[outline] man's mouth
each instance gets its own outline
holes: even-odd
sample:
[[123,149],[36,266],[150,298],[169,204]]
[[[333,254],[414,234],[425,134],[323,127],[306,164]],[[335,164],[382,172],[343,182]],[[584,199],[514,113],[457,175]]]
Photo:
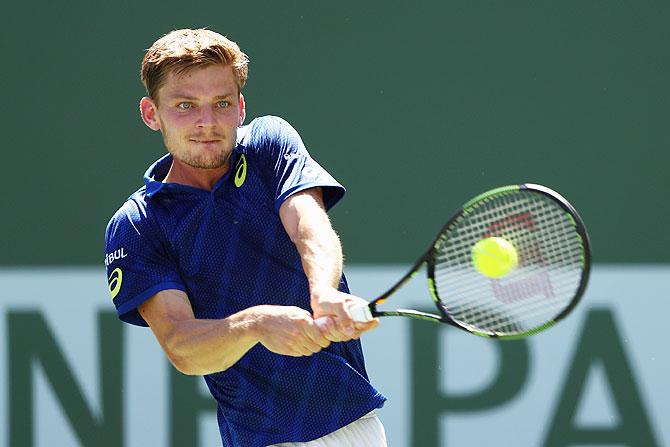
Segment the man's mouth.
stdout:
[[191,141],[192,141],[199,144],[210,144],[217,143],[221,141],[220,139],[191,139]]

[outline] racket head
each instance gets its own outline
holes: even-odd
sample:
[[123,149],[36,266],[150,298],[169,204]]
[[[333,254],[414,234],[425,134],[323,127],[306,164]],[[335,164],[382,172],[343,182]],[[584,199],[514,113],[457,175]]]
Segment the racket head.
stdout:
[[[558,193],[544,186],[533,184],[522,184],[495,188],[468,201],[443,227],[425,257],[430,292],[440,315],[433,315],[433,320],[448,323],[480,336],[510,339],[525,337],[549,328],[569,314],[581,299],[586,288],[590,272],[591,256],[590,242],[585,225],[574,207]],[[494,236],[503,238],[512,243],[518,253],[518,265],[503,278],[490,278],[479,273],[472,264],[471,248],[481,239]]]

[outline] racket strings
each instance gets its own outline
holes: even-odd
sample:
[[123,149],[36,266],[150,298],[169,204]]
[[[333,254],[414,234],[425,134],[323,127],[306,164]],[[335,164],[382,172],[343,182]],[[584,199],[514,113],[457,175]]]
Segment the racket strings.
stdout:
[[[476,205],[447,228],[436,244],[433,260],[436,292],[454,320],[475,330],[500,334],[511,334],[529,331],[555,318],[570,304],[580,284],[584,261],[584,246],[571,216],[554,200],[543,195],[523,190],[493,196]],[[483,238],[493,236],[502,237],[513,244],[518,253],[518,266],[503,278],[494,279],[483,276],[472,266],[471,253],[473,245]]]

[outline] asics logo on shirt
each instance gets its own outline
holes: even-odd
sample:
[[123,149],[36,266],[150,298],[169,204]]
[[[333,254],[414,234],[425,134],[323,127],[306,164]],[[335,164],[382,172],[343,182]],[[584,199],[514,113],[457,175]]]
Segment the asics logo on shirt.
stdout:
[[113,300],[119,292],[121,288],[123,276],[121,268],[117,268],[112,271],[109,277],[109,282],[108,284],[110,293]]
[[241,154],[236,167],[235,172],[234,183],[237,188],[241,187],[244,183],[246,178],[247,170],[247,163],[245,155]]

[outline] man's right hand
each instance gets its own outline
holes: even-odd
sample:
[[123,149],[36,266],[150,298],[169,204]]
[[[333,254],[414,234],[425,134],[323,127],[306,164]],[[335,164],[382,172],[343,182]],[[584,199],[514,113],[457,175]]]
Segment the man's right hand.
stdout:
[[301,308],[292,306],[282,306],[264,305],[253,308],[259,315],[257,323],[257,335],[260,343],[272,352],[279,354],[298,357],[311,355],[330,345],[330,341],[324,336],[309,312]]

